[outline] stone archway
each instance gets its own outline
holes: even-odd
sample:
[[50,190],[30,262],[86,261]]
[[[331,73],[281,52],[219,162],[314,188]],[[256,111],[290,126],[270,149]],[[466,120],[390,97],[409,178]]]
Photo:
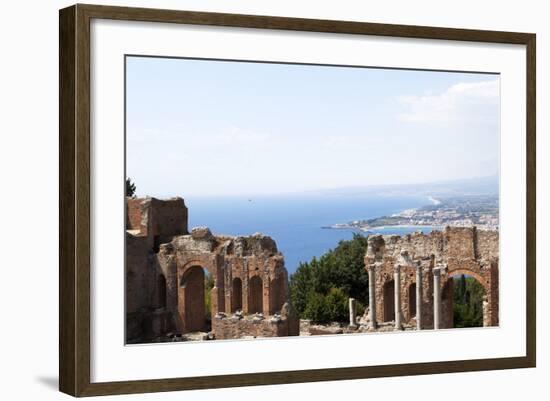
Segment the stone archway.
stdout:
[[[224,285],[222,278],[219,274],[215,261],[210,258],[205,258],[198,257],[196,258],[179,261],[173,287],[177,294],[177,304],[175,313],[176,319],[176,327],[179,332],[184,333],[195,331],[209,331],[214,316],[220,311],[225,311]],[[230,302],[229,298],[226,302]]]
[[475,278],[484,288],[486,292],[489,290],[490,280],[490,278],[482,276],[481,274],[471,269],[453,269],[448,272],[448,279],[459,276],[464,275]]
[[389,280],[384,284],[383,289],[383,322],[395,321],[395,284],[394,280]]
[[263,282],[261,277],[257,276],[253,276],[249,281],[248,306],[248,313],[263,313]]
[[285,289],[285,283],[283,277],[279,276],[270,280],[269,303],[269,313],[271,314],[280,312],[283,305],[285,301],[286,296]]
[[409,320],[415,317],[416,315],[416,282],[414,282],[409,285],[408,290],[408,295],[407,299],[408,305],[408,311],[409,317],[408,315]]
[[157,279],[157,307],[162,308],[166,307],[167,303],[166,298],[167,300],[167,286],[166,279],[163,274],[158,274]]
[[237,278],[234,278],[232,283],[231,304],[231,312],[235,312],[241,310],[242,310],[243,305],[242,298],[242,281],[240,278],[236,277]]
[[187,268],[181,276],[179,283],[179,298],[178,307],[180,316],[183,326],[183,332],[191,332],[204,330],[206,325],[205,282],[205,274],[203,268],[197,265],[194,265]]
[[442,289],[442,327],[446,328],[479,327],[490,326],[489,308],[487,308],[487,301],[489,293],[489,287],[487,282],[480,275],[473,271],[462,269],[458,269],[449,273]]

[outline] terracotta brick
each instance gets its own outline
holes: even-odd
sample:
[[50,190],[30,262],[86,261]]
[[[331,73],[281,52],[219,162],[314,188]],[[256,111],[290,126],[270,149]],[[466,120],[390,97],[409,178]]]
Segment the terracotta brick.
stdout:
[[[416,295],[411,294],[416,285],[416,264],[422,267],[422,285],[423,289],[422,304],[422,328],[433,328],[433,270],[436,265],[446,266],[441,277],[442,297],[442,328],[449,328],[453,327],[452,277],[464,274],[475,278],[485,289],[487,300],[484,310],[484,326],[498,326],[499,307],[498,296],[498,232],[488,231],[479,231],[475,228],[454,228],[448,227],[443,231],[433,231],[429,234],[416,233],[403,236],[387,236],[377,235],[369,237],[365,265],[375,265],[376,287],[375,295],[376,303],[376,318],[378,322],[385,322],[394,319],[393,308],[393,287],[395,266],[400,264],[401,300],[401,308],[404,324],[415,324]],[[408,262],[402,257],[403,251],[408,257]]]
[[[289,303],[288,277],[283,258],[272,238],[259,234],[241,237],[215,236],[205,227],[194,228],[189,234],[187,226],[187,211],[183,199],[177,198],[164,201],[153,198],[127,199],[127,218],[127,318],[129,322],[127,340],[145,341],[173,330],[184,333],[206,330],[210,319],[214,337],[220,339],[253,336],[275,336],[298,335],[298,320]],[[210,317],[205,314],[205,275],[210,275],[215,285],[209,293],[211,309]],[[227,317],[238,311],[241,319]],[[159,310],[164,313],[151,314]]]

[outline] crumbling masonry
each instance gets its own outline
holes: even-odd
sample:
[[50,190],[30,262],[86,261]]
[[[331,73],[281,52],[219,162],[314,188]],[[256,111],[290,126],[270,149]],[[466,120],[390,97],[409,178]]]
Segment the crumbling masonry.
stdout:
[[368,320],[371,330],[376,330],[379,324],[391,322],[395,329],[403,329],[404,325],[417,329],[448,328],[453,327],[453,277],[463,274],[475,278],[485,289],[485,297],[483,301],[483,326],[497,326],[499,322],[499,267],[498,231],[482,231],[475,228],[447,228],[443,231],[434,231],[429,234],[416,233],[404,236],[385,236],[377,235],[369,237],[365,265],[369,275],[369,301]]
[[[300,322],[289,301],[288,276],[283,257],[270,237],[259,234],[243,237],[213,235],[208,228],[200,227],[188,232],[188,212],[182,198],[159,200],[154,198],[128,199],[126,212],[126,340],[131,343],[165,340],[172,334],[192,337],[198,333],[200,339],[219,339],[300,335]],[[440,329],[453,327],[453,277],[463,274],[474,278],[484,287],[483,326],[499,325],[499,232],[447,227],[444,231],[434,231],[429,234],[416,233],[404,236],[369,235],[365,263],[369,276],[369,306],[365,316],[357,320],[355,314],[356,301],[350,298],[350,325],[343,332],[370,331],[394,329]],[[324,329],[314,333],[310,328],[307,334],[328,334]],[[204,284],[207,274],[211,281],[211,289]]]
[[[272,239],[260,234],[244,237],[214,236],[207,227],[195,228],[189,234],[187,224],[187,209],[182,198],[163,200],[146,198],[142,199],[127,199],[126,268],[126,284],[127,342],[145,342],[164,337],[171,333],[181,333],[208,332],[205,337],[218,339],[299,335],[299,321],[289,303],[288,277],[283,258]],[[205,275],[209,275],[213,284],[210,294],[205,296]],[[212,312],[207,314],[207,298]]]

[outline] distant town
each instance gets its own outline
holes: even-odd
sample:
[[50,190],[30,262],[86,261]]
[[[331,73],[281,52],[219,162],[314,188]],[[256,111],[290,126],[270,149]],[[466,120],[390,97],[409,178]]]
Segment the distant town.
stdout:
[[499,230],[499,200],[498,195],[466,195],[464,196],[442,197],[428,197],[431,204],[415,209],[408,209],[394,215],[362,220],[356,220],[344,223],[338,223],[322,228],[335,229],[351,229],[366,232],[386,227],[411,226],[450,227],[470,227],[474,226],[482,230]]

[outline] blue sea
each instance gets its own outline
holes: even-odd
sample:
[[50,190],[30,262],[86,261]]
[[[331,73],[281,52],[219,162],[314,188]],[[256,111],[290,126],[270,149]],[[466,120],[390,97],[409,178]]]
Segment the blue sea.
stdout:
[[[238,235],[250,235],[258,232],[272,237],[285,258],[285,265],[290,274],[296,270],[300,262],[310,261],[314,256],[318,257],[331,249],[335,248],[340,240],[352,239],[354,230],[344,229],[327,229],[322,227],[340,223],[394,214],[406,209],[421,207],[430,203],[427,197],[378,196],[360,197],[312,196],[279,196],[265,197],[249,198],[186,198],[185,202],[189,210],[189,227],[206,226],[215,234]],[[376,232],[384,234],[405,234],[416,231],[430,232],[433,227],[388,227]]]

